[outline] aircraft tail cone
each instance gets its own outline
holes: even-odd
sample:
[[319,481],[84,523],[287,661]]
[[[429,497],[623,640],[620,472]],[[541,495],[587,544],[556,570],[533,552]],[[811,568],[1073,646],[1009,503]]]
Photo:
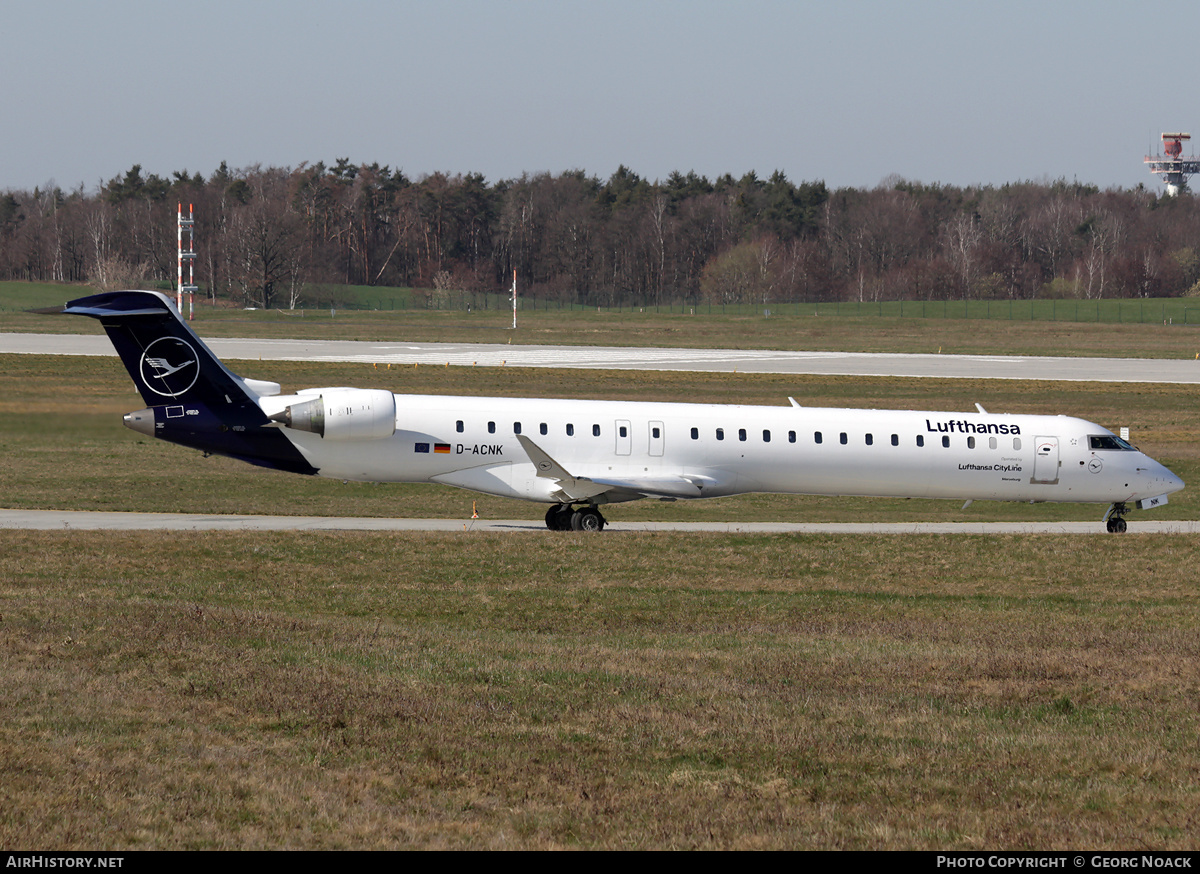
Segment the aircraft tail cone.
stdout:
[[155,432],[155,424],[154,413],[152,409],[148,408],[125,414],[123,418],[123,422],[125,426],[131,429],[147,436],[154,436]]

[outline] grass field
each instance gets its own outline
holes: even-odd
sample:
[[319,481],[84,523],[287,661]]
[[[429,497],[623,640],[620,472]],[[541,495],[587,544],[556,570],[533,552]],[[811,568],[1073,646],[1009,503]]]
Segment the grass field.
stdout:
[[[0,532],[0,845],[12,849],[348,848],[1193,849],[1200,824],[1200,605],[1193,538],[1137,534],[1137,512],[1126,536],[765,536],[632,533],[426,534]],[[487,518],[540,518],[542,508],[437,487],[359,485],[280,474],[149,440],[121,427],[119,415],[143,405],[116,359],[0,355],[0,504],[11,507],[467,517],[474,500]],[[344,384],[416,392],[648,399],[849,406],[1071,413],[1113,427],[1131,425],[1135,442],[1192,483],[1200,477],[1195,387],[455,368],[375,370],[361,365],[231,361],[234,371],[295,387]],[[1096,519],[1103,507],[750,496],[709,502],[628,504],[611,510],[614,519],[849,520]],[[1187,488],[1149,518],[1200,519],[1200,500]]]
[[0,562],[0,763],[0,845],[14,848],[513,848],[1192,849],[1198,832],[1200,635],[1194,544],[1177,537],[860,537],[633,534],[614,537],[457,535],[5,532]]
[[[1049,355],[1173,358],[1195,358],[1200,352],[1200,302],[1176,298],[1169,301],[1088,302],[1125,307],[1128,318],[1099,320],[1078,308],[1075,301],[1044,301],[1046,319],[1006,319],[1007,307],[958,306],[934,318],[935,307],[925,306],[928,317],[919,316],[918,301],[873,308],[847,304],[776,308],[768,319],[758,308],[738,308],[737,312],[690,315],[682,311],[576,309],[521,312],[518,329],[511,329],[511,313],[504,310],[355,310],[257,311],[199,306],[193,326],[202,337],[243,337],[622,346],[646,346],[916,353]],[[30,308],[59,305],[91,290],[67,286],[0,283],[0,331],[79,333],[100,333],[100,327],[89,319],[48,317],[27,312]]]

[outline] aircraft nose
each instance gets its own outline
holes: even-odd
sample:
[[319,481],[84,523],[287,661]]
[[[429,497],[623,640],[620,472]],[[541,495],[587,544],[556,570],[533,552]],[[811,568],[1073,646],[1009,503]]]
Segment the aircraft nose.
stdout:
[[1147,485],[1151,491],[1155,491],[1160,494],[1169,494],[1183,489],[1185,485],[1183,480],[1163,465],[1152,461],[1150,467],[1145,472],[1147,476]]

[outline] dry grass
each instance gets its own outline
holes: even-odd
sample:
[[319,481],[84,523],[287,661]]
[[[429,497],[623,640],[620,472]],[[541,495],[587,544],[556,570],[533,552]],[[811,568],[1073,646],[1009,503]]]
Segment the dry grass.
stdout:
[[1195,547],[1177,538],[736,537],[635,534],[606,537],[455,535],[128,534],[7,532],[0,567],[1,709],[0,844],[10,847],[615,848],[1187,848],[1195,840],[1200,763],[1195,748],[1200,685]]

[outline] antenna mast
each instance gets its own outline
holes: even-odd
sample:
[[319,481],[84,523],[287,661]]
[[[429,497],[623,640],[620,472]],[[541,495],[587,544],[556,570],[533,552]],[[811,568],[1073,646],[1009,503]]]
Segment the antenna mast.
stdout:
[[[181,202],[178,206],[178,271],[177,294],[177,308],[182,315],[183,308],[183,295],[185,291],[189,296],[189,321],[194,320],[194,293],[197,289],[194,283],[194,263],[196,256],[194,249],[194,228],[193,205],[189,203],[189,212],[186,220],[183,216]],[[184,286],[183,277],[185,260],[188,265],[188,283]],[[187,249],[184,248],[186,234]]]
[[515,268],[513,271],[513,281],[511,293],[512,307],[512,314],[513,318],[512,323],[512,329],[516,330],[517,326],[517,272]]

